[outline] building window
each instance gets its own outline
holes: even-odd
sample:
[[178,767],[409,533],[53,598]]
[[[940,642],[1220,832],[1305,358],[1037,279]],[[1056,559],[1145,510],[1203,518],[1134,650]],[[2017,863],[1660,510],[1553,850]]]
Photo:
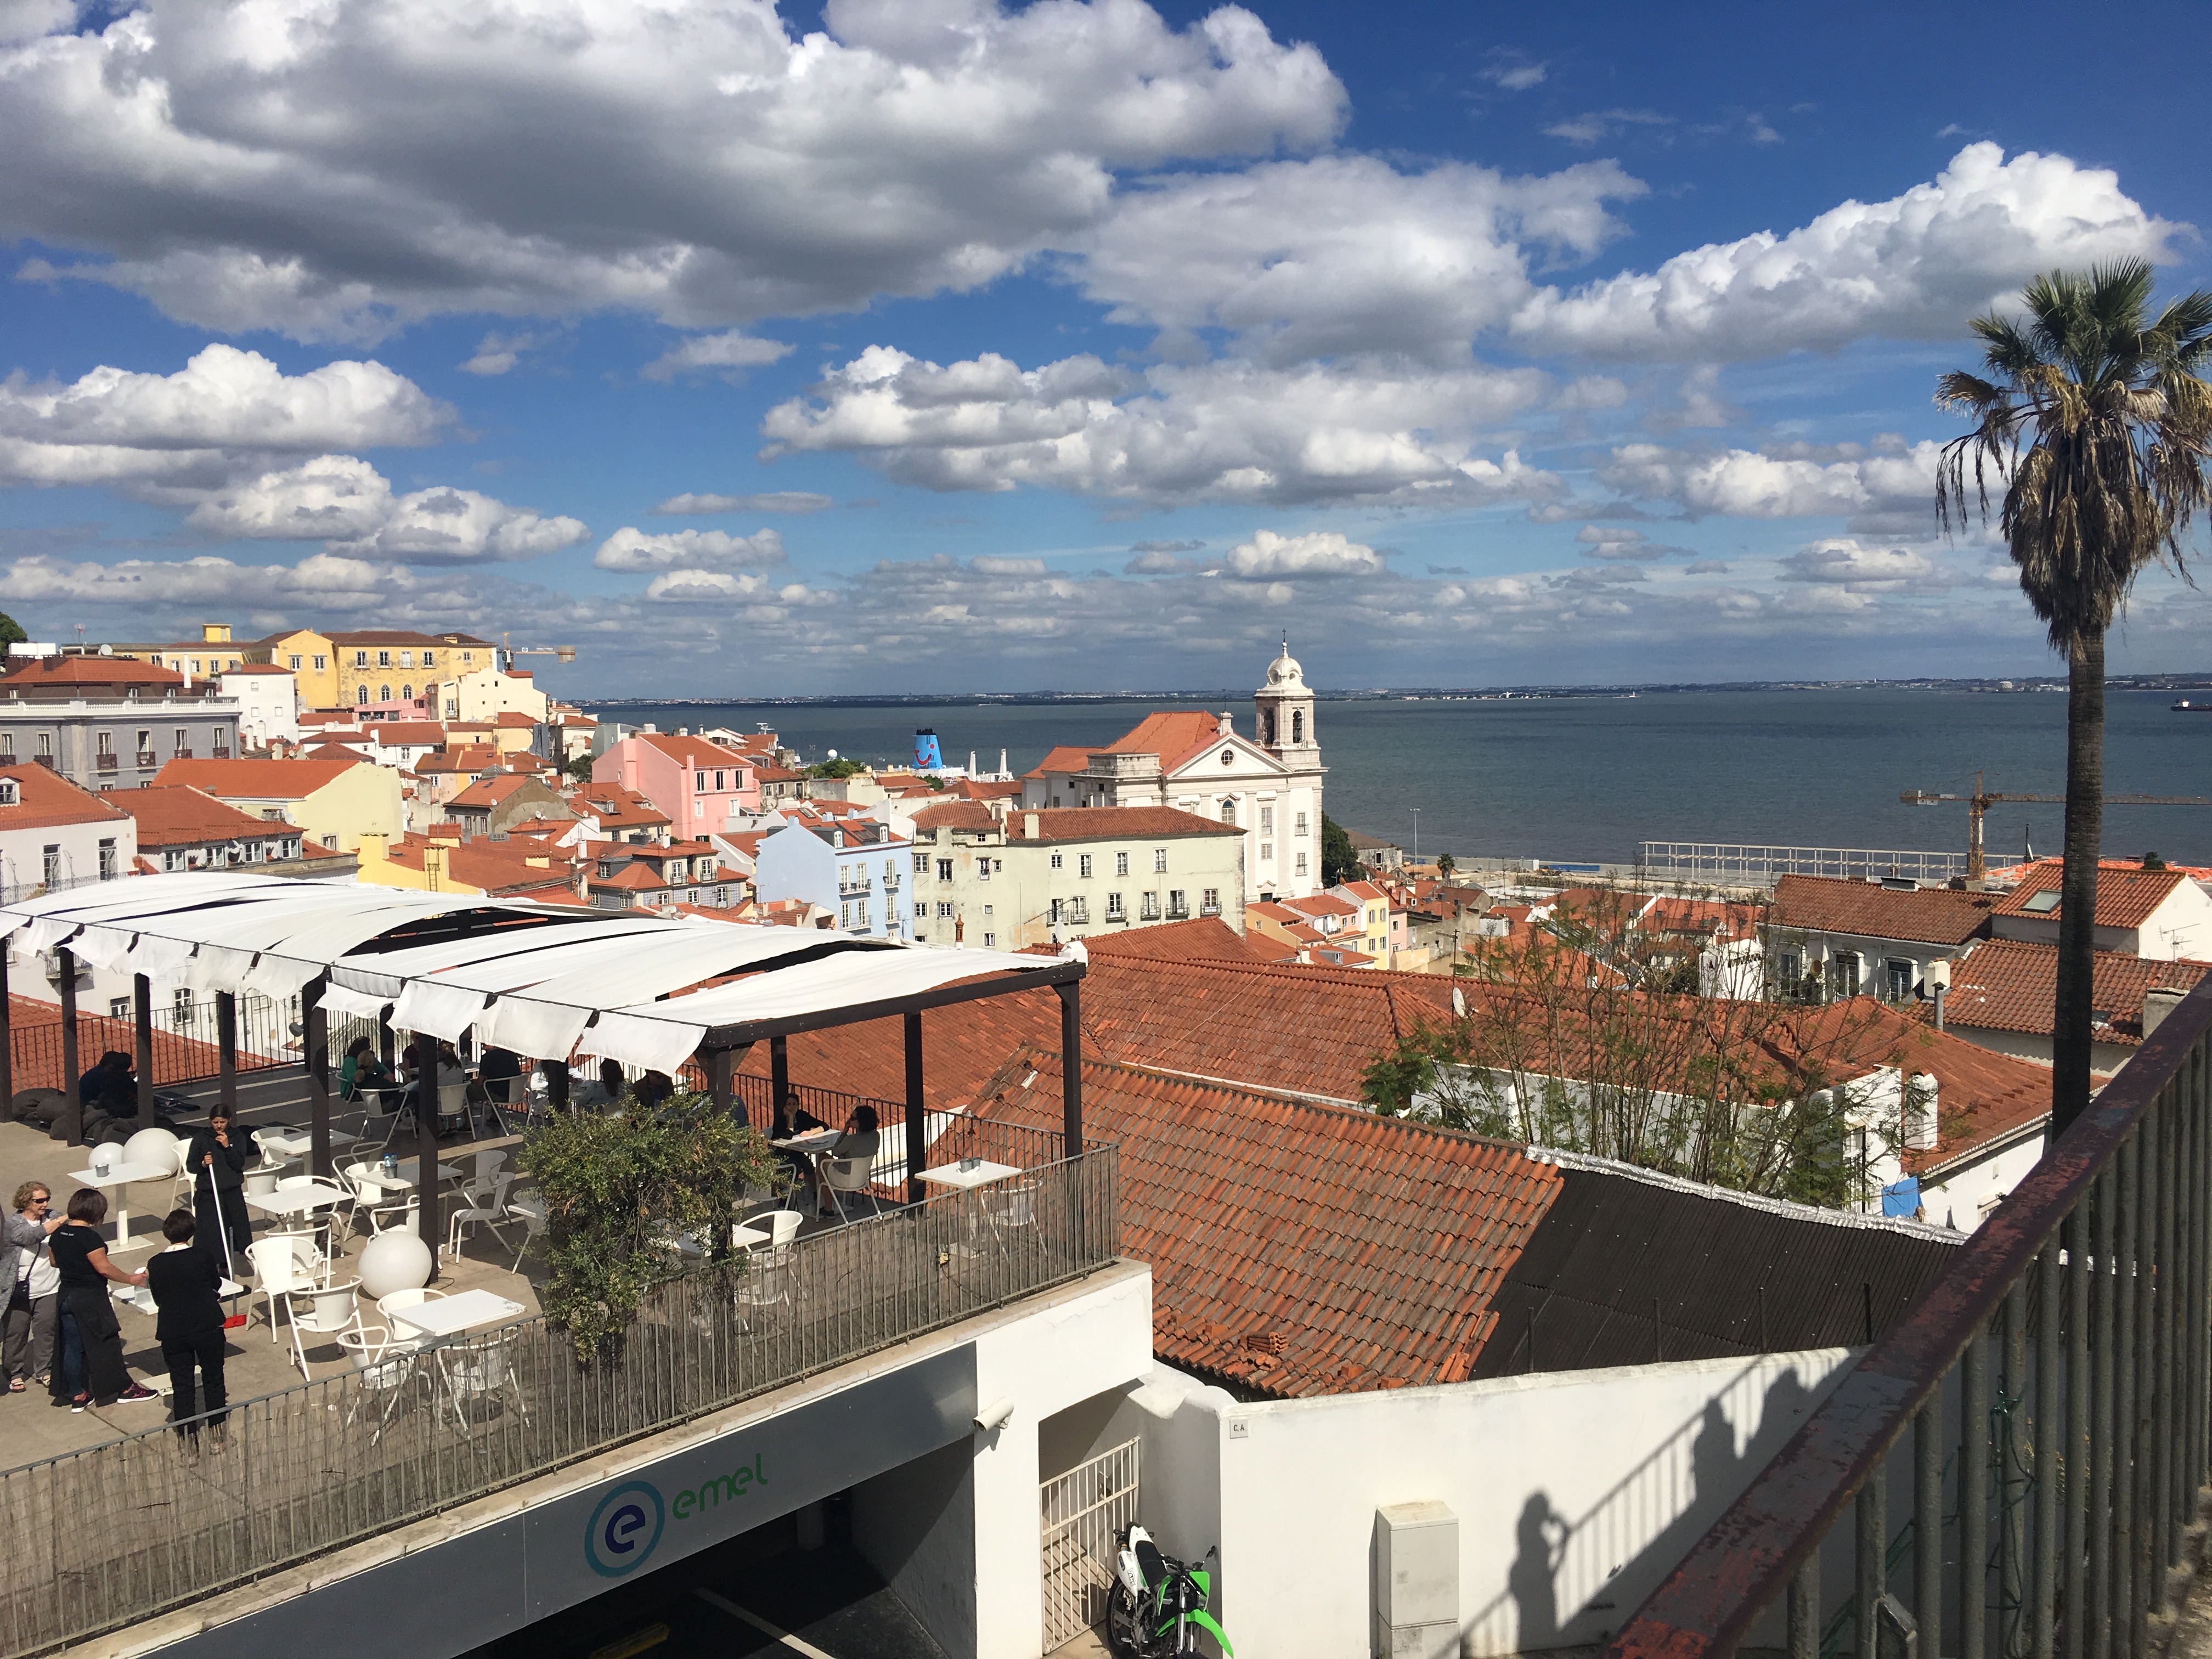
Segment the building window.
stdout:
[[173,728],[173,751],[179,755],[187,755],[190,751],[190,733],[188,728]]
[[1300,811],[1295,817],[1295,835],[1303,837],[1308,836],[1308,814]]
[[1153,869],[1156,873],[1165,873],[1168,869],[1168,849],[1164,848],[1155,848]]
[[1117,852],[1115,855],[1115,874],[1118,877],[1126,877],[1130,873],[1129,857],[1127,852]]
[[953,878],[954,861],[949,858],[941,858],[937,860],[937,879],[941,882],[951,882]]
[[117,842],[114,838],[101,838],[98,843],[99,874],[101,880],[113,879],[118,873],[118,855]]
[[370,701],[368,690],[366,685],[357,686],[356,692],[357,705],[365,706]]
[[62,878],[62,866],[61,849],[58,844],[46,844],[42,850],[42,878],[45,884],[51,888]]
[[1273,806],[1262,805],[1259,810],[1259,830],[1263,834],[1273,834],[1274,812]]
[[1308,874],[1308,855],[1302,851],[1296,854],[1295,874],[1303,877]]
[[99,765],[112,767],[116,764],[113,736],[111,732],[99,732],[96,735],[96,752]]
[[288,665],[292,672],[296,672],[302,668],[302,657],[299,653],[288,654]]
[[695,791],[702,793],[708,789],[708,774],[702,770],[696,774]]
[[1202,890],[1201,907],[1204,914],[1218,914],[1220,908],[1219,890],[1209,888]]
[[840,920],[840,926],[842,930],[850,931],[852,927],[852,905],[848,902],[841,905]]
[[1910,959],[1887,958],[1885,963],[1887,995],[1892,1000],[1901,1000],[1912,997],[1915,982],[1915,964]]
[[854,906],[856,930],[867,931],[870,927],[868,900],[862,899],[855,902]]
[[1293,710],[1291,717],[1291,741],[1293,745],[1302,744],[1304,741],[1304,726],[1305,717],[1303,710]]
[[1126,913],[1123,896],[1119,891],[1108,894],[1105,914],[1108,920],[1126,920]]
[[464,650],[461,654],[464,664],[473,663],[473,652],[470,650]]
[[726,787],[726,769],[717,769],[714,774],[714,788],[717,793],[725,792]]
[[377,653],[377,666],[386,669],[392,665],[392,656],[389,650],[379,650]]
[[989,880],[992,872],[993,860],[988,857],[978,857],[976,860],[976,869],[978,878],[981,880]]
[[1186,892],[1182,890],[1170,890],[1168,896],[1168,913],[1170,919],[1177,920],[1186,918],[1188,914]]
[[1087,896],[1078,895],[1069,901],[1068,921],[1072,925],[1087,925],[1089,920]]
[[46,732],[42,732],[37,734],[36,751],[39,757],[45,758],[52,757],[52,733]]
[[135,1018],[131,998],[110,998],[110,1018],[121,1020],[127,1020]]
[[318,672],[327,672],[328,660],[325,655],[318,654],[313,657],[313,670]]
[[986,932],[982,937],[982,944],[985,948],[991,948],[995,946],[995,933]]
[[1064,855],[1059,852],[1054,852],[1049,856],[1048,861],[1050,870],[1058,871],[1064,869]]
[[1140,920],[1156,921],[1160,919],[1159,893],[1156,890],[1144,892],[1140,896]]
[[918,875],[925,875],[928,872],[930,860],[927,854],[916,853],[912,855],[915,873]]
[[413,665],[412,650],[402,650],[399,653],[399,659],[398,665],[404,668],[411,668]]
[[1233,764],[1235,757],[1233,750],[1225,747],[1221,752],[1219,757],[1221,763],[1224,766]]
[[15,761],[15,734],[11,732],[0,733],[0,763],[12,763]]
[[1079,854],[1079,878],[1084,879],[1091,878],[1093,872],[1093,859],[1091,854]]
[[422,654],[422,665],[427,669],[433,667],[434,664],[434,651],[425,649]]
[[1273,842],[1262,842],[1259,847],[1259,857],[1263,861],[1271,862],[1274,856],[1274,849]]
[[717,885],[714,892],[714,904],[716,908],[726,908],[729,902],[728,889],[726,885]]
[[389,684],[380,685],[378,702],[388,703],[392,701],[392,689]]
[[1226,825],[1236,826],[1238,822],[1236,799],[1229,797],[1222,801],[1219,811],[1220,822]]
[[1828,977],[1830,990],[1835,996],[1845,998],[1855,997],[1859,994],[1861,982],[1861,962],[1856,952],[1843,952],[1830,959]]
[[1064,900],[1054,899],[1049,902],[1048,909],[1048,922],[1050,926],[1057,927],[1062,925],[1065,920],[1066,905]]
[[366,667],[368,663],[368,653],[364,650],[356,650],[355,653],[355,665],[356,668]]
[[936,914],[939,919],[950,919],[954,915],[955,907],[951,902],[939,901],[936,906]]

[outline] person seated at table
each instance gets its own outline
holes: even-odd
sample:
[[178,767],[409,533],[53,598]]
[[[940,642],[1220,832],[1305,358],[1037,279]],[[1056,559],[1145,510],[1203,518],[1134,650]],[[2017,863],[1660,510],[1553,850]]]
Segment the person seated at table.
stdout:
[[356,1036],[346,1048],[341,1068],[341,1098],[350,1103],[362,1098],[367,1091],[388,1087],[393,1079],[376,1052],[373,1040],[366,1035]]
[[611,1060],[602,1060],[598,1069],[598,1080],[577,1092],[574,1097],[578,1105],[602,1111],[609,1109],[619,1104],[628,1091],[627,1079],[619,1063]]
[[106,1217],[108,1203],[98,1188],[82,1188],[72,1194],[66,1205],[66,1222],[50,1236],[46,1246],[59,1278],[59,1356],[51,1375],[50,1391],[53,1405],[80,1412],[90,1406],[158,1400],[158,1395],[131,1380],[125,1365],[119,1327],[106,1286],[107,1280],[130,1287],[145,1283],[145,1274],[126,1273],[112,1264],[98,1228]]
[[128,1053],[112,1050],[105,1052],[99,1061],[79,1078],[78,1095],[88,1116],[96,1107],[111,1115],[136,1115],[136,1079],[132,1073],[132,1057]]
[[571,1104],[571,1073],[565,1060],[546,1057],[538,1063],[544,1079],[549,1108],[555,1112],[566,1111]]
[[[789,1139],[813,1130],[829,1127],[795,1103],[787,1093],[773,1105],[770,1142]],[[771,1145],[772,1156],[789,1172],[791,1190],[813,1184],[814,1167],[810,1158],[795,1149]]]
[[197,1450],[201,1424],[197,1419],[203,1397],[211,1439],[219,1450],[224,1443],[226,1413],[224,1310],[219,1297],[223,1276],[215,1257],[192,1245],[197,1225],[191,1213],[179,1208],[166,1217],[161,1229],[169,1246],[149,1260],[143,1275],[157,1304],[156,1335],[172,1382],[171,1419],[179,1440]]
[[478,1076],[490,1101],[501,1106],[509,1103],[511,1085],[523,1074],[520,1058],[511,1051],[495,1044],[483,1048],[478,1065]]
[[219,1104],[211,1111],[206,1125],[195,1132],[187,1150],[185,1166],[193,1179],[199,1248],[219,1266],[225,1264],[224,1243],[228,1238],[231,1263],[244,1260],[252,1240],[250,1219],[244,1200],[243,1179],[250,1151],[245,1135],[236,1133],[230,1114]]
[[[819,1160],[864,1159],[872,1161],[878,1152],[880,1143],[879,1121],[876,1109],[865,1103],[856,1106],[845,1127],[832,1145],[818,1155]],[[821,1176],[819,1161],[814,1167],[817,1215],[829,1216],[834,1213],[826,1180]]]
[[671,1098],[674,1092],[674,1083],[666,1074],[658,1071],[647,1071],[633,1087],[633,1095],[641,1109],[651,1109],[659,1107]]
[[443,1109],[446,1091],[457,1085],[466,1086],[469,1081],[468,1075],[451,1042],[441,1041],[436,1046],[434,1071],[429,1080],[433,1092],[431,1109],[439,1111],[440,1133],[451,1133],[463,1123],[465,1116],[446,1114]]

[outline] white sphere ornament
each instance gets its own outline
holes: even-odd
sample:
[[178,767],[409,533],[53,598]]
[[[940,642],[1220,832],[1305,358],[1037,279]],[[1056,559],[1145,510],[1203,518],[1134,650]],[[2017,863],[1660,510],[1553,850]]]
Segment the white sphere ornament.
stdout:
[[106,1175],[118,1161],[120,1149],[112,1142],[103,1142],[94,1146],[89,1157],[89,1167],[96,1174]]
[[171,1131],[159,1127],[149,1127],[135,1133],[123,1144],[124,1162],[149,1164],[167,1170],[181,1169],[182,1141]]
[[430,1248],[412,1231],[396,1227],[378,1234],[365,1246],[356,1265],[362,1295],[373,1301],[401,1290],[425,1287],[434,1275],[435,1265]]

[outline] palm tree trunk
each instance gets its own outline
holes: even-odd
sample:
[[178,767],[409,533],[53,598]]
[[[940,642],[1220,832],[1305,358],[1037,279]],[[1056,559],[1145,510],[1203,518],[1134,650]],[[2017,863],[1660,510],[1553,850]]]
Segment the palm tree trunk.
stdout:
[[2052,1140],[2085,1111],[2090,1098],[2094,954],[2094,919],[2101,829],[2106,644],[2101,631],[2081,641],[2070,655],[2063,865],[2053,1029]]

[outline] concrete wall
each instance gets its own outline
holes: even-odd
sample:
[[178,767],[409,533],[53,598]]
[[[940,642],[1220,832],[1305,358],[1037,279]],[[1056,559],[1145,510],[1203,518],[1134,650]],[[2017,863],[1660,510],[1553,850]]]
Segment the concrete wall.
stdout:
[[1489,1656],[1597,1643],[1630,1613],[1840,1376],[1851,1352],[1832,1350],[1732,1360],[1671,1364],[1249,1405],[1159,1365],[1097,1436],[1100,1444],[1142,1433],[1142,1519],[1170,1553],[1194,1559],[1218,1542],[1221,1553],[1218,1613],[1240,1652],[1353,1656],[1369,1652],[1374,1511],[1384,1504],[1440,1500],[1459,1518],[1461,1616],[1467,1654]]

